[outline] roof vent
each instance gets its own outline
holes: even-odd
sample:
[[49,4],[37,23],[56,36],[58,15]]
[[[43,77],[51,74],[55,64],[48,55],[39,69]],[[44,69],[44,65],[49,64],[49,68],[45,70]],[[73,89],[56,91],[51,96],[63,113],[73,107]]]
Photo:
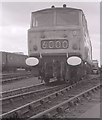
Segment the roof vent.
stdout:
[[51,8],[55,8],[54,4],[53,6],[52,4]]
[[66,8],[66,4],[63,4],[63,8]]

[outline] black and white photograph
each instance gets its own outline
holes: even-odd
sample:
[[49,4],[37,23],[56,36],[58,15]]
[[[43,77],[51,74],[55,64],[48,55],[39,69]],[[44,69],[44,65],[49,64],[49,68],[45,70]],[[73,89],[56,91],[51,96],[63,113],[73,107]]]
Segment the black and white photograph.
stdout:
[[50,118],[55,119],[59,118],[62,119],[84,119],[88,118],[96,120],[97,119],[101,119],[100,108],[101,110],[101,103],[100,92],[102,88],[102,62],[101,49],[102,51],[101,30],[102,2],[97,1],[89,2],[83,2],[79,1],[73,2],[63,2],[59,1],[55,2],[31,1],[33,2],[27,1],[23,2],[17,1],[16,2],[10,1],[2,1],[0,4],[0,43],[0,119],[21,119],[32,120],[37,118],[46,119],[46,120]]

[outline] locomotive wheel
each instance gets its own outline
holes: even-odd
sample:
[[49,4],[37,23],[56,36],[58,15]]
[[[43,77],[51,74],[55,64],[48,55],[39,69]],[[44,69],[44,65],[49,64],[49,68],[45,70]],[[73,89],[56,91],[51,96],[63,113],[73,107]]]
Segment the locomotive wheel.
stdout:
[[60,81],[58,82],[62,81],[61,77],[59,76],[57,76],[57,81]]
[[64,78],[65,83],[70,84],[71,81],[69,73],[66,73],[66,76]]
[[65,83],[70,84],[70,80],[66,79],[65,78]]
[[48,85],[50,80],[49,78],[45,78],[44,81],[46,85]]
[[63,78],[64,78],[65,83],[70,84],[71,76],[70,77],[70,72],[68,66],[67,67],[64,74]]

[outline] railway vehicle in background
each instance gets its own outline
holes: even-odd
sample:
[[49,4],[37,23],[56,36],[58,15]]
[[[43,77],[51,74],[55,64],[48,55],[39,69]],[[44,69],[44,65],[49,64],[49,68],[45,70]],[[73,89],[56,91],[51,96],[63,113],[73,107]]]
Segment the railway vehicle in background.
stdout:
[[102,82],[102,64],[100,67],[100,79]]
[[29,57],[30,58],[26,59],[26,64],[32,66],[33,66],[34,69],[38,68],[39,70],[39,74],[42,78],[47,84],[49,83],[51,78],[57,78],[58,81],[64,81],[68,83],[72,83],[75,82],[90,73],[91,73],[92,59],[92,48],[88,30],[87,23],[85,16],[82,10],[80,9],[70,8],[65,5],[62,6],[64,7],[55,7],[53,6],[50,8],[32,12],[31,17],[31,25],[29,30],[28,31],[28,51]]
[[0,63],[0,67],[1,69],[0,70],[3,72],[8,72],[12,71],[13,72],[19,70],[17,69],[22,70],[28,70],[26,71],[30,70],[30,67],[26,65],[25,60],[26,60],[28,56],[27,55],[23,55],[14,53],[4,52],[0,52],[0,59],[1,59]]
[[1,61],[2,57],[2,54],[0,52],[0,74],[2,70],[2,59]]
[[92,73],[94,74],[98,74],[99,73],[99,69],[98,62],[97,60],[92,60],[93,63],[92,68]]

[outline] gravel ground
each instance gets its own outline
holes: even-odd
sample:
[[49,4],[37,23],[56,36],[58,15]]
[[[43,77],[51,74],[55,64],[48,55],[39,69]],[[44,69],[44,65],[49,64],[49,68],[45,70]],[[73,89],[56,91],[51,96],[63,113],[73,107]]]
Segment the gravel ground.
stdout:
[[80,118],[100,118],[100,104],[101,103],[97,104],[93,107],[91,108],[93,109],[90,109],[79,117]]
[[[82,100],[82,102],[76,106],[75,106],[72,108],[68,109],[63,113],[61,113],[63,114],[56,117],[60,118],[82,118],[83,116],[83,119],[85,115],[82,115],[86,113],[91,109],[97,105],[100,104],[100,91],[99,91],[92,96],[92,99],[87,100],[87,99]],[[100,112],[100,108],[99,107],[98,111],[95,112]],[[97,115],[96,113],[96,117],[97,119]],[[89,117],[88,115],[87,118]],[[95,118],[95,115],[94,116]]]

